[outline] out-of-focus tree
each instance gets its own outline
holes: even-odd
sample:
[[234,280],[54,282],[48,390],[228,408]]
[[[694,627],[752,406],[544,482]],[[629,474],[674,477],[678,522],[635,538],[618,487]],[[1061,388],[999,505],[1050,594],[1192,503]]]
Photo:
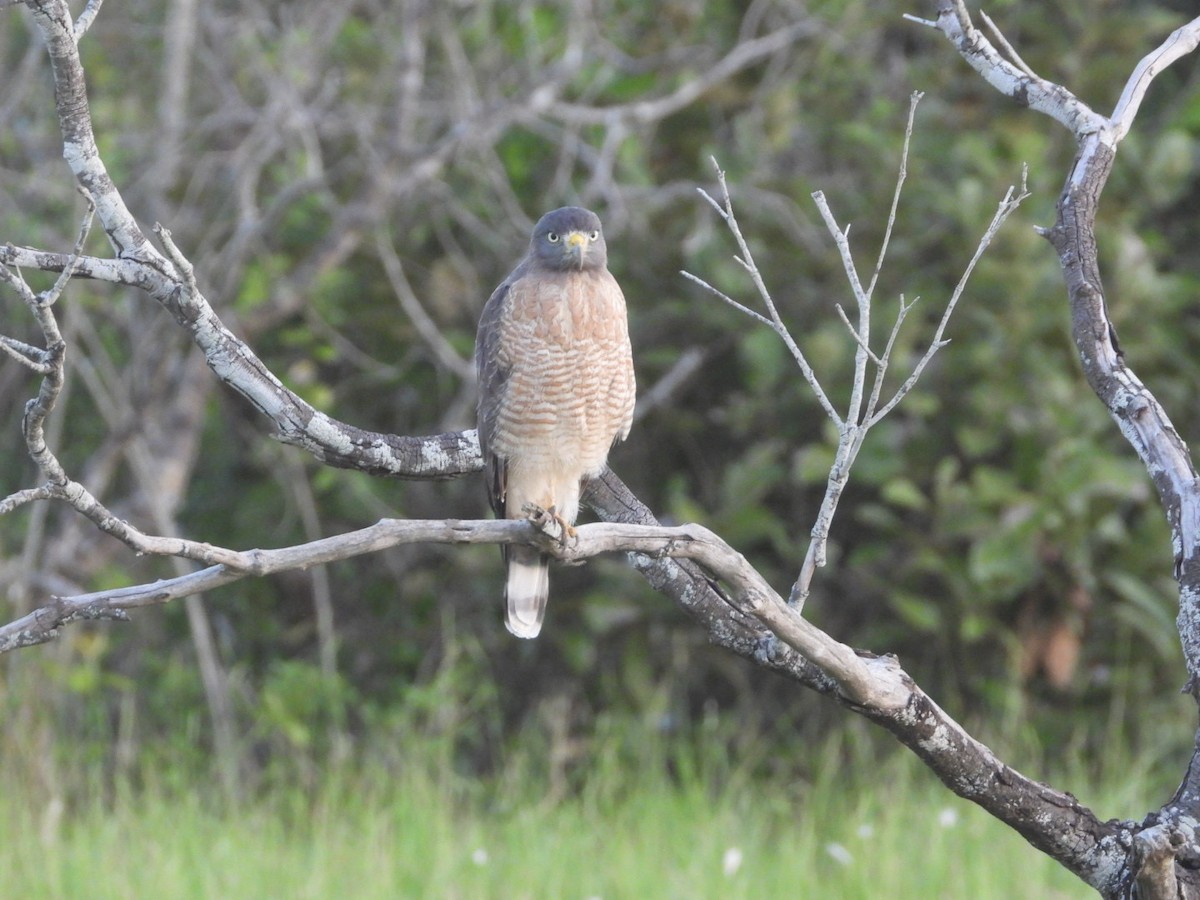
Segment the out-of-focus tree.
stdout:
[[[181,1],[132,22],[106,8],[81,45],[102,158],[137,220],[167,223],[217,313],[313,407],[377,432],[451,431],[470,422],[470,342],[478,309],[541,210],[571,199],[603,211],[618,275],[630,295],[640,380],[647,387],[636,439],[613,463],[666,519],[705,521],[777,584],[795,568],[795,530],[819,505],[835,441],[811,397],[799,391],[785,347],[692,290],[676,273],[686,266],[730,294],[742,283],[709,210],[693,196],[714,153],[726,168],[764,277],[829,385],[846,384],[846,327],[827,312],[845,288],[816,211],[798,200],[820,186],[863,243],[879,242],[902,99],[915,86],[930,93],[910,158],[917,190],[901,209],[892,253],[910,264],[884,272],[878,294],[943,294],[1011,170],[1031,159],[1034,220],[1049,221],[1052,186],[1074,149],[945,63],[911,24],[869,18],[860,4],[488,4],[259,4],[228,11]],[[1010,702],[1020,682],[1120,710],[1111,698],[1150,697],[1176,671],[1169,541],[1140,464],[1124,455],[1102,408],[1080,403],[1067,324],[1057,305],[1029,300],[1062,293],[1041,237],[1011,231],[980,264],[970,302],[921,387],[864,445],[829,545],[834,578],[817,579],[807,611],[849,642],[900,650],[912,673],[967,701]],[[39,691],[101,733],[105,698],[121,721],[162,721],[197,685],[180,672],[185,619],[230,785],[248,729],[238,706],[259,714],[254,737],[314,754],[358,731],[358,710],[385,710],[404,685],[453,670],[521,718],[545,700],[577,717],[593,703],[674,715],[760,693],[703,645],[700,635],[614,563],[564,577],[555,636],[515,666],[494,629],[499,572],[491,552],[415,544],[370,559],[241,585],[215,614],[198,600],[127,630],[82,630],[37,663],[11,663],[8,700],[28,719]],[[68,470],[120,517],[161,535],[183,534],[225,546],[284,545],[391,517],[472,516],[483,507],[475,484],[390,483],[316,465],[287,447],[262,446],[260,420],[218,389],[169,316],[148,314],[144,297],[76,277],[60,315],[65,342],[81,351],[47,436]],[[1100,238],[1116,261],[1108,298],[1124,345],[1167,402],[1189,403],[1186,307],[1196,276],[1172,249],[1190,238],[1196,132],[1187,74],[1167,73],[1126,144],[1146,165],[1113,176]],[[0,105],[0,224],[25,245],[70,247],[76,218],[42,70],[45,51],[19,8],[0,52],[7,93]],[[77,517],[37,503],[0,521],[13,617],[43,598],[186,571],[187,563],[131,562],[123,549]],[[1120,84],[1129,59],[1179,22],[1172,15],[1111,2],[1105,18],[1016,9],[1010,28],[1033,71],[1052,71],[1086,98]],[[0,482],[7,494],[30,481],[15,407]],[[26,396],[27,372],[12,362],[0,366],[2,396]],[[899,335],[895,359],[914,358],[929,335],[916,327]],[[501,726],[464,737],[464,750],[484,756]],[[552,671],[546,695],[502,690]],[[33,344],[40,333],[29,321],[4,333]],[[134,691],[151,678],[169,687],[157,699]],[[505,674],[487,672],[501,652]]]

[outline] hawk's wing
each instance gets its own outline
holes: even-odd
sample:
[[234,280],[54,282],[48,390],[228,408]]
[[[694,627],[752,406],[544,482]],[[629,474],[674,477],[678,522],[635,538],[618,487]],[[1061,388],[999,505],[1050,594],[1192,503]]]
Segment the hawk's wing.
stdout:
[[512,364],[501,350],[501,330],[510,306],[510,286],[525,273],[523,263],[494,291],[482,311],[476,338],[475,359],[479,397],[477,409],[477,427],[490,506],[498,517],[504,517],[507,473],[505,459],[494,454],[492,446]]

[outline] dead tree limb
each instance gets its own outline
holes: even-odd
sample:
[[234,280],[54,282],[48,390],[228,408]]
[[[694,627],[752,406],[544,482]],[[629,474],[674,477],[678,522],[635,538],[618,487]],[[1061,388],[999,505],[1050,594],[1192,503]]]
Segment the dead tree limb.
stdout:
[[[1167,66],[1200,46],[1200,17],[1179,28],[1138,64],[1128,80],[1111,117],[1097,113],[1067,89],[1033,73],[1003,39],[999,50],[973,24],[963,0],[939,3],[936,21],[926,23],[941,31],[960,54],[991,86],[1020,104],[1050,116],[1069,130],[1076,141],[1077,153],[1058,200],[1056,222],[1041,231],[1058,253],[1070,304],[1072,334],[1087,381],[1147,469],[1157,491],[1171,529],[1181,604],[1177,622],[1188,673],[1186,688],[1200,704],[1200,483],[1189,451],[1154,394],[1142,383],[1118,346],[1116,332],[1107,309],[1100,272],[1095,230],[1099,202],[1112,170],[1118,146],[1127,133],[1154,78]],[[1130,897],[1135,884],[1140,898],[1200,897],[1200,882],[1194,862],[1200,855],[1194,827],[1200,815],[1200,735],[1197,731],[1196,749],[1184,779],[1174,797],[1147,821],[1132,842],[1128,859],[1104,879],[1088,881],[1107,897]]]

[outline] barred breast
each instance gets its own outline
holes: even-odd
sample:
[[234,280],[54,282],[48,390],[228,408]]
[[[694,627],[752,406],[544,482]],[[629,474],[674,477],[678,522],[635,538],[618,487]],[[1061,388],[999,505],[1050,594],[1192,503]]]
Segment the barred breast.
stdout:
[[[511,314],[507,317],[500,346],[506,348],[510,370],[493,443],[496,452],[508,459],[509,507],[525,502],[557,506],[560,514],[573,522],[578,506],[578,481],[602,471],[612,444],[628,435],[634,407],[635,383],[624,298],[617,283],[606,270],[590,270],[540,279],[536,287],[523,278],[511,286]],[[528,483],[540,472],[540,484]]]

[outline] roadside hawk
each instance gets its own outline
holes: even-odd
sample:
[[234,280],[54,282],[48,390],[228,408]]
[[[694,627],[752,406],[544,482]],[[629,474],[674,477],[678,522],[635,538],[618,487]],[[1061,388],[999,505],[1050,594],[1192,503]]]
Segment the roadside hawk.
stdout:
[[[535,227],[527,254],[493,293],[481,313],[475,348],[479,393],[477,425],[490,504],[498,517],[523,518],[529,503],[558,518],[569,535],[578,512],[582,481],[603,471],[610,446],[626,437],[631,427],[636,388],[623,292],[606,267],[607,251],[598,215],[581,207],[564,207],[545,214]],[[513,544],[503,548],[508,571],[505,594],[507,629],[518,637],[534,638],[541,629],[547,603],[549,558],[532,547]]]

